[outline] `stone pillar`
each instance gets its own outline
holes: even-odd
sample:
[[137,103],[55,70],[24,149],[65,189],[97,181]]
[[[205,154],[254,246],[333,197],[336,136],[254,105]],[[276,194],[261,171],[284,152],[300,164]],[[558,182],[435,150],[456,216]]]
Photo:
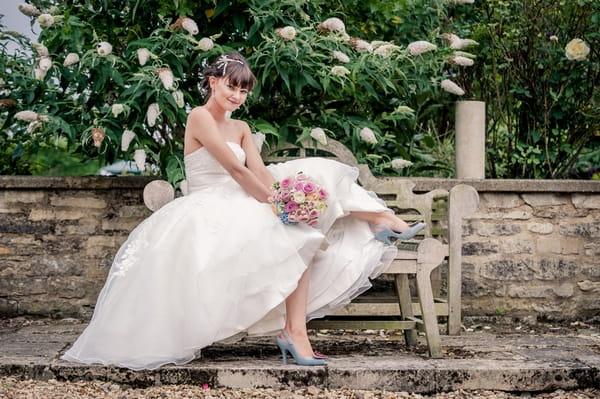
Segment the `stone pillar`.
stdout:
[[456,178],[475,179],[485,179],[485,102],[477,101],[459,101],[456,107],[456,131],[455,144]]

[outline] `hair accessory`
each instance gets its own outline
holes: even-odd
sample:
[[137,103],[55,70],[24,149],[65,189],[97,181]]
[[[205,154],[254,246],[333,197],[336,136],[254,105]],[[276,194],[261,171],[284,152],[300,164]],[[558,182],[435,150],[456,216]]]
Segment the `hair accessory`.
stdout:
[[217,60],[215,64],[218,68],[222,68],[223,72],[222,76],[225,76],[227,67],[229,62],[234,61],[232,62],[237,62],[242,65],[244,65],[244,63],[240,60],[229,58],[227,55],[223,54]]

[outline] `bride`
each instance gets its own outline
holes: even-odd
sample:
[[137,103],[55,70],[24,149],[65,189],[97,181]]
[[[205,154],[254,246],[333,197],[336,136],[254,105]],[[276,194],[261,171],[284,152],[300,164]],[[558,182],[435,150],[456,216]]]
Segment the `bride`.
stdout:
[[[339,162],[318,158],[291,161],[265,167],[246,123],[227,116],[243,104],[256,81],[245,58],[231,51],[222,55],[204,71],[203,85],[208,94],[208,101],[190,111],[185,132],[184,157],[189,194],[171,201],[137,226],[119,250],[98,298],[93,316],[88,326],[62,359],[70,361],[120,366],[135,369],[154,369],[168,363],[183,364],[197,357],[201,348],[241,333],[253,335],[275,335],[285,363],[289,353],[297,364],[311,366],[326,365],[326,356],[312,350],[306,327],[306,321],[330,313],[370,287],[369,280],[383,271],[395,256],[396,247],[390,244],[390,236],[405,239],[414,236],[424,225],[408,226],[383,204],[356,184],[357,170]],[[273,182],[297,174],[301,170],[329,191],[328,207],[316,229],[305,224],[285,225],[274,214],[268,200]]]

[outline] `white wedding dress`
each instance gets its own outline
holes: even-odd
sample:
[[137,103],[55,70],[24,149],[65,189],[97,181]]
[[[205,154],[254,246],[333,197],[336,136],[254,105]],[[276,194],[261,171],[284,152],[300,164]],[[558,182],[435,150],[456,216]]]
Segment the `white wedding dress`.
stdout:
[[[268,166],[277,181],[303,171],[329,191],[328,208],[316,229],[305,225],[284,225],[273,213],[270,205],[256,201],[238,185],[204,147],[184,157],[190,194],[171,201],[137,226],[118,252],[99,296],[91,322],[62,359],[77,362],[116,365],[133,369],[153,369],[168,363],[183,364],[197,357],[200,349],[213,343],[240,334],[260,335],[275,334],[284,326],[286,296],[292,293],[308,264],[312,262],[308,309],[310,319],[330,313],[370,287],[369,279],[378,275],[393,259],[397,249],[375,240],[367,223],[346,215],[351,211],[387,211],[383,203],[356,184],[358,173],[356,169],[335,161],[317,158],[303,159]],[[228,143],[241,162],[245,162],[245,153],[238,144]]]

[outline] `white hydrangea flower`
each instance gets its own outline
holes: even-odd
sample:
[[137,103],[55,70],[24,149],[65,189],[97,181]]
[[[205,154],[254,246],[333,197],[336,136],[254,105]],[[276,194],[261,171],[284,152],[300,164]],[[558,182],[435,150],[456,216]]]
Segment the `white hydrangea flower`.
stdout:
[[275,30],[277,36],[285,40],[293,40],[296,36],[297,32],[295,28],[291,26],[286,26],[286,27],[278,29]]
[[114,117],[118,117],[124,110],[124,105],[122,104],[113,104],[111,108],[111,111]]
[[155,126],[156,122],[157,119],[161,112],[160,108],[158,104],[159,103],[153,103],[151,104],[150,104],[147,110],[146,116],[148,125],[151,127]]
[[100,147],[105,137],[105,134],[104,129],[100,128],[92,128],[91,131],[92,139],[95,147]]
[[464,90],[455,83],[452,81],[448,79],[444,79],[443,81],[442,79],[441,85],[442,89],[450,93],[455,94],[461,96],[465,94]]
[[40,43],[32,43],[33,47],[35,48],[38,53],[39,56],[49,56],[49,52],[46,46]]
[[559,39],[557,35],[551,35],[549,38],[550,41],[555,41],[556,43]]
[[124,152],[128,150],[130,144],[135,137],[135,133],[133,131],[129,130],[125,130],[122,135],[121,140],[121,150]]
[[373,131],[369,128],[365,127],[360,130],[359,134],[361,139],[366,142],[370,144],[376,144],[377,140],[375,135]]
[[332,54],[334,58],[341,62],[346,63],[350,62],[350,58],[344,53],[340,51],[336,50],[335,49]]
[[22,3],[18,5],[18,10],[25,15],[31,17],[37,17],[41,15],[41,11],[39,9],[32,5],[26,3]]
[[140,149],[134,151],[134,160],[139,171],[142,172],[146,169],[145,168],[146,154],[144,150]]
[[344,76],[350,74],[350,72],[346,67],[342,66],[333,66],[331,69],[331,73],[338,76]]
[[80,60],[78,54],[74,53],[69,53],[65,58],[64,63],[63,61],[63,66],[68,66],[73,65],[79,62]]
[[56,15],[60,13],[60,9],[56,6],[51,6],[49,10],[49,14],[54,15]]
[[450,56],[447,58],[450,63],[460,66],[470,66],[474,65],[474,63],[473,59],[461,56],[459,56],[453,55],[455,56]]
[[189,34],[194,35],[198,34],[199,30],[197,25],[195,21],[189,17],[185,17],[182,21],[181,25],[183,29],[187,31]]
[[185,105],[184,99],[184,95],[182,91],[178,90],[172,93],[172,95],[176,103],[179,108],[183,108]]
[[27,133],[29,133],[29,134],[33,133],[37,130],[42,126],[42,123],[39,121],[33,121],[35,122],[30,122],[27,129]]
[[40,68],[35,68],[34,71],[34,75],[35,79],[40,80],[44,80],[45,76],[46,77],[47,72],[48,71]]
[[374,50],[374,54],[376,54],[382,57],[387,58],[396,50],[400,47],[393,44],[384,44],[379,46]]
[[322,31],[335,32],[344,33],[346,32],[344,23],[341,19],[334,17],[327,19],[321,23],[317,25],[317,29],[321,30]]
[[358,51],[363,52],[365,51],[372,52],[373,50],[371,43],[361,39],[352,38],[351,40],[350,38],[350,45],[356,49]]
[[578,38],[574,38],[566,45],[565,49],[565,53],[566,57],[570,60],[581,61],[586,59],[590,51],[589,46],[583,40]]
[[33,111],[28,110],[22,111],[16,113],[13,118],[20,120],[28,122],[34,122],[42,119],[41,115]]
[[477,58],[477,56],[471,53],[466,52],[462,51],[455,51],[453,54],[456,56],[464,57],[468,58],[473,59]]
[[45,28],[52,26],[54,23],[54,18],[52,15],[44,13],[38,16],[37,19],[40,25],[41,26]]
[[318,142],[323,145],[327,145],[327,138],[325,133],[323,129],[321,128],[313,128],[310,133],[310,136],[316,140]]
[[149,58],[151,53],[150,52],[147,48],[138,48],[137,51],[138,60],[141,66],[144,66],[147,62]]
[[374,50],[381,46],[388,44],[392,44],[392,43],[385,41],[375,40],[370,42],[371,45]]
[[40,69],[47,72],[52,66],[52,61],[51,57],[47,56],[44,56],[40,58],[38,62],[38,65]]
[[214,48],[214,43],[212,39],[207,37],[205,37],[200,40],[195,48],[199,50],[206,51],[208,51]]
[[401,158],[396,158],[391,161],[391,166],[395,169],[401,169],[412,166],[413,164],[412,162]]
[[174,76],[170,68],[163,67],[165,68],[160,68],[155,70],[155,71],[158,75],[163,85],[166,90],[170,90],[173,88],[174,82]]
[[410,54],[414,56],[422,54],[437,49],[436,45],[427,41],[421,40],[422,41],[417,41],[410,43],[407,47],[408,50]]
[[112,53],[112,45],[109,43],[104,41],[99,43],[96,46],[97,53],[101,56],[107,56]]

